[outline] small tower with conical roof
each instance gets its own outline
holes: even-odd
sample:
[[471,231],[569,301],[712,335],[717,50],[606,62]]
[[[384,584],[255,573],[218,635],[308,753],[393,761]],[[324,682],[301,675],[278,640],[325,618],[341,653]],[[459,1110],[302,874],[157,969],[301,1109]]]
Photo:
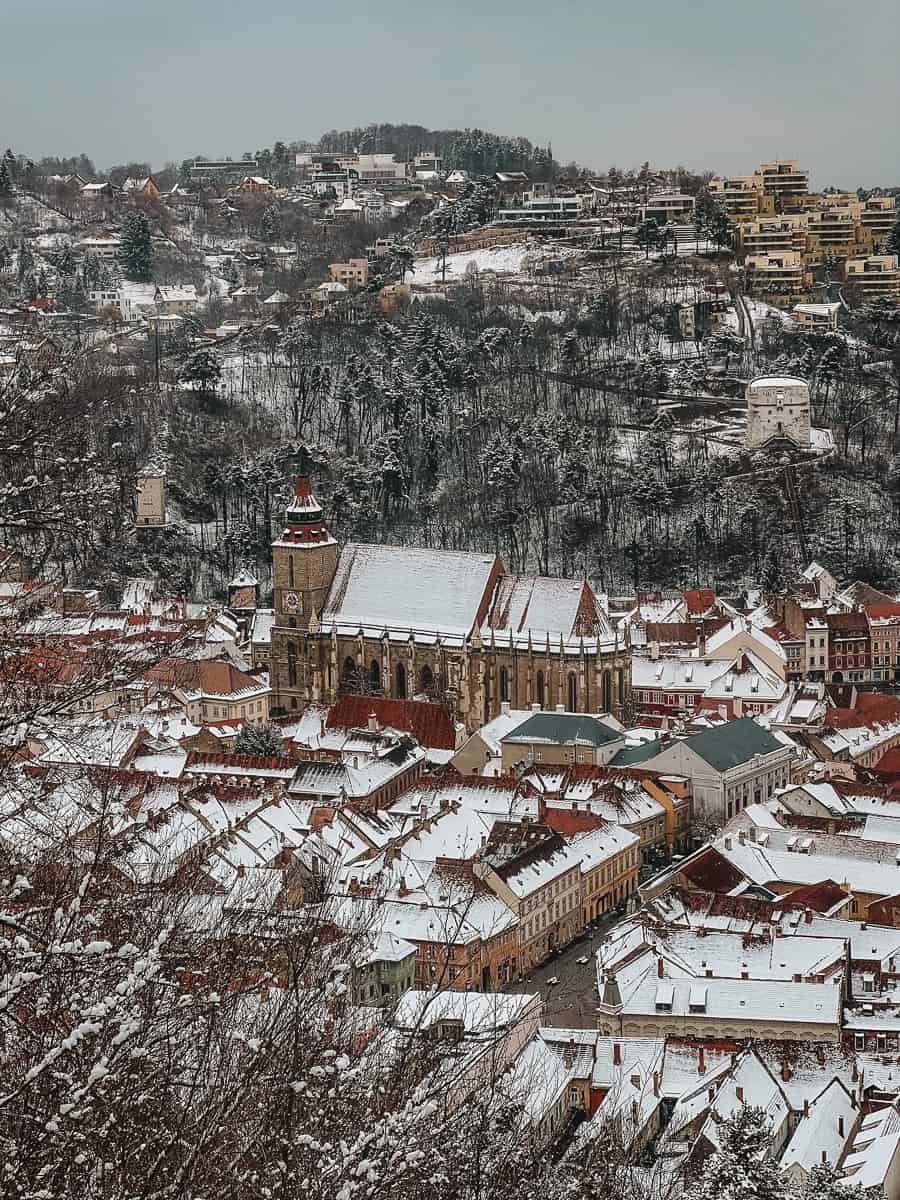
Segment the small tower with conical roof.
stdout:
[[285,514],[285,528],[272,546],[274,622],[271,635],[273,707],[288,712],[302,708],[308,698],[308,654],[300,640],[309,630],[311,619],[315,634],[320,630],[319,620],[337,567],[338,545],[326,526],[322,509],[313,492],[308,477],[296,479],[294,493]]

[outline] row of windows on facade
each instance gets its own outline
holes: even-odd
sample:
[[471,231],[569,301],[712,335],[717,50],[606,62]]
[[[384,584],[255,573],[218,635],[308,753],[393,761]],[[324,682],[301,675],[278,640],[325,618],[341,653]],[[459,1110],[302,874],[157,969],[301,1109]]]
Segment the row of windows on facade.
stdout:
[[[344,661],[342,672],[342,686],[347,690],[353,690],[366,683],[373,691],[382,691],[382,672],[380,663],[373,659],[368,669],[360,669],[355,659],[349,656]],[[566,679],[567,712],[578,712],[578,681],[577,672],[568,672]],[[394,693],[396,698],[407,699],[408,677],[406,667],[399,662],[394,669]],[[418,672],[418,691],[429,695],[435,687],[435,676],[430,667],[426,664]],[[510,673],[509,668],[501,667],[498,672],[498,689],[500,702],[509,702],[511,698]],[[612,705],[612,677],[610,671],[605,671],[602,676],[601,707],[603,711],[609,711]],[[535,700],[543,708],[547,702],[547,683],[543,670],[537,670],[535,677]],[[296,686],[296,659],[288,646],[288,661],[289,686]],[[621,695],[622,675],[620,671],[619,686]]]
[[236,712],[232,711],[228,705],[219,706],[202,704],[202,717],[207,718],[226,718],[230,716],[245,716],[252,717],[254,713],[263,714],[263,701],[238,704]]
[[[646,690],[636,690],[634,694],[637,703],[650,703],[672,707],[695,707],[702,699],[702,695],[695,693],[672,693],[653,692]],[[747,713],[762,712],[770,705],[762,702],[756,703],[744,702],[744,708]]]

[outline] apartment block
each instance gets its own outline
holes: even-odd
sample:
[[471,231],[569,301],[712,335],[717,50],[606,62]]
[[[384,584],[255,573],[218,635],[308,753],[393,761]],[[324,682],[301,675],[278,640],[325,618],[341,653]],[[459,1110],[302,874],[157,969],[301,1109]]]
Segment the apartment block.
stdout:
[[364,258],[350,259],[345,262],[337,262],[329,264],[329,273],[332,281],[340,283],[349,288],[364,287],[368,282],[368,261]]
[[804,195],[808,193],[808,172],[800,168],[797,160],[776,160],[758,165],[755,175],[764,194],[773,196],[777,198]]
[[806,217],[807,229],[807,255],[810,262],[824,258],[828,254],[847,257],[872,249],[871,235],[861,222],[861,205],[856,201],[840,207],[831,207],[808,213]]
[[898,215],[896,196],[873,196],[861,202],[861,210],[860,219],[863,226],[870,231],[875,245],[881,244],[891,232],[898,219]]
[[806,236],[807,218],[804,214],[790,216],[776,216],[741,222],[738,231],[740,251],[745,255],[776,255],[788,252],[804,253],[806,246]]
[[641,208],[641,220],[651,220],[664,223],[669,221],[680,222],[689,221],[693,218],[694,208],[694,197],[686,194],[670,193],[652,196]]
[[811,275],[805,265],[803,255],[795,251],[788,251],[777,254],[766,254],[748,255],[745,259],[745,267],[747,274],[747,285],[752,294],[758,296],[787,296],[804,294],[811,285]]
[[871,254],[867,256],[848,259],[845,264],[845,281],[847,286],[857,290],[859,294],[868,298],[883,296],[900,300],[900,267],[897,255],[887,254],[879,255]]
[[759,215],[774,213],[774,197],[764,194],[755,176],[733,176],[731,177],[714,177],[709,184],[709,191],[722,202],[729,217],[735,221],[751,220]]

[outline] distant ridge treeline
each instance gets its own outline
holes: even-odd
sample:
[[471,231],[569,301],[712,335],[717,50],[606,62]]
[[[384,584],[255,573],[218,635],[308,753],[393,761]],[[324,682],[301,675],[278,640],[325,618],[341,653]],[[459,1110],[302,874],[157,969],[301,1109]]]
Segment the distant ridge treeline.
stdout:
[[433,152],[443,158],[446,169],[463,169],[472,174],[490,174],[498,170],[523,170],[536,180],[552,176],[556,168],[550,147],[535,146],[528,138],[499,135],[478,129],[431,130],[416,124],[373,124],[368,126],[344,130],[330,130],[322,135],[317,145],[318,151],[348,154],[358,151],[365,153],[392,153],[400,160],[409,161],[420,151]]

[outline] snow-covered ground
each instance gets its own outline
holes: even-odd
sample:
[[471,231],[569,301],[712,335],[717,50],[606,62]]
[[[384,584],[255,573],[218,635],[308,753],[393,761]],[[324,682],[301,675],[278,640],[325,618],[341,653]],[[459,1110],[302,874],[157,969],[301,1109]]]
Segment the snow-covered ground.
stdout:
[[[526,243],[514,244],[452,254],[447,257],[446,278],[456,280],[464,278],[471,265],[479,272],[493,272],[505,274],[517,274],[522,272],[524,260],[528,258],[543,257],[550,259],[569,257],[579,253],[570,248],[547,245],[542,255],[540,248]],[[438,257],[416,259],[414,273],[408,278],[413,285],[433,282],[442,278],[441,261]]]

